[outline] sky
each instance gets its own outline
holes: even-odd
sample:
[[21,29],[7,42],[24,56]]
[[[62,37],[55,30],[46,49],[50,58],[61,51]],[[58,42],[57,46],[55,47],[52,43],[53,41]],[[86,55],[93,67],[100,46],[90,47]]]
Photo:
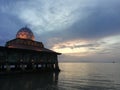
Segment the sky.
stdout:
[[59,61],[62,62],[62,61],[69,62],[67,61],[74,62],[111,62],[115,61],[116,62],[120,62],[120,9],[120,0],[0,0],[0,46],[4,46],[6,41],[10,40],[15,38],[17,31],[21,28],[26,26],[30,28],[33,32],[35,36],[36,41],[44,42],[43,43],[46,48],[62,53],[62,54],[63,55],[59,56]]

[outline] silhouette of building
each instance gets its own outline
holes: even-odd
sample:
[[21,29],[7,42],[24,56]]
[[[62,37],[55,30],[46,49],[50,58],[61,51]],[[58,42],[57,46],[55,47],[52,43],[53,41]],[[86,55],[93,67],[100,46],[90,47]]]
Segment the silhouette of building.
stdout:
[[57,56],[61,54],[62,53],[58,53],[54,51],[48,49],[44,47],[43,43],[41,42],[35,41],[35,37],[32,31],[27,27],[25,27],[21,28],[18,32],[17,31],[16,38],[12,40],[6,42],[5,47],[1,46],[0,47],[0,67],[1,71],[9,71],[14,70],[12,71],[19,70],[25,71],[30,70],[34,70],[32,71],[40,70],[47,71],[45,70],[50,71],[58,71],[60,70],[58,64],[58,60]]

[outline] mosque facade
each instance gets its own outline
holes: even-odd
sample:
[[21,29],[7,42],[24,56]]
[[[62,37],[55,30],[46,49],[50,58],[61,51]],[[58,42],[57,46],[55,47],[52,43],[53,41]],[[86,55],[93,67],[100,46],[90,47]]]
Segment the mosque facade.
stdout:
[[35,41],[35,37],[32,31],[27,27],[24,27],[22,28],[17,32],[16,37],[16,38],[6,42],[5,46],[0,46],[0,72],[7,71],[26,71],[30,70],[35,71],[60,71],[58,63],[58,55],[60,55],[62,54],[48,49],[43,46],[45,45],[41,42]]

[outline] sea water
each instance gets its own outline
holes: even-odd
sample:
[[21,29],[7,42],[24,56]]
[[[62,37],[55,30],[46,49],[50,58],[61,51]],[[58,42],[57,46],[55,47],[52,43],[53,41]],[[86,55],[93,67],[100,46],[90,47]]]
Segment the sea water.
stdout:
[[49,72],[45,73],[39,72],[41,73],[35,73],[19,74],[1,75],[0,76],[0,90],[120,90],[120,64],[118,63],[59,63],[59,64],[61,71],[60,73],[53,73]]

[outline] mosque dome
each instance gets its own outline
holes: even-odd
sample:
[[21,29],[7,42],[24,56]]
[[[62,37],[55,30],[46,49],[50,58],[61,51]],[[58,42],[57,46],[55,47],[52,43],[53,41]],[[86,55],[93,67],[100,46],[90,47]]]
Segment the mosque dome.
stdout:
[[34,36],[33,32],[27,27],[25,27],[21,28],[18,32],[17,31],[16,38],[24,39],[28,39],[33,40],[35,39]]

